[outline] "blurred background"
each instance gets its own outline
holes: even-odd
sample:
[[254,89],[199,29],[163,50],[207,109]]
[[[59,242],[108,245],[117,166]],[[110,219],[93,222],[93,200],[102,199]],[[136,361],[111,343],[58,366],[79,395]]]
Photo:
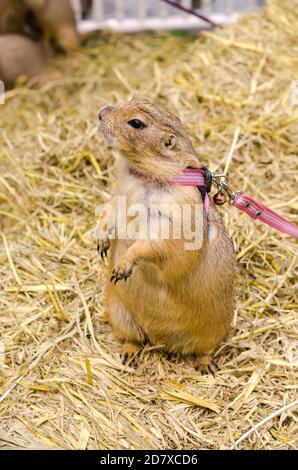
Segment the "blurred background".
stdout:
[[19,76],[25,76],[32,80],[31,84],[44,83],[50,68],[50,62],[54,55],[65,54],[78,50],[83,42],[103,32],[132,32],[170,30],[193,31],[207,28],[216,25],[224,26],[235,22],[239,19],[239,13],[245,11],[257,12],[263,4],[263,0],[182,0],[178,1],[158,0],[19,0],[0,0],[0,80],[4,82],[7,89],[12,88]]
[[[180,27],[182,28],[201,27],[205,24],[197,20],[194,16],[190,16],[161,0],[87,0],[83,1],[77,0],[71,0],[76,12],[78,20],[86,20],[79,23],[79,28],[85,30],[90,28],[103,27],[109,27],[119,30],[138,30],[155,28],[159,29]],[[256,11],[264,4],[264,0],[177,0],[175,3],[189,9],[199,10],[207,15],[212,19],[219,24],[223,24],[235,21],[237,17],[236,13],[246,11]]]

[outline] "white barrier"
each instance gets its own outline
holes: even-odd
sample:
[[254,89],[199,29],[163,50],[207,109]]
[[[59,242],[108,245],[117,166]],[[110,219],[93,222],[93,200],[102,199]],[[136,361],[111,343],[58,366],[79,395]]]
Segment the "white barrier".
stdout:
[[[208,27],[207,23],[194,16],[180,11],[168,5],[160,0],[91,0],[83,2],[81,0],[71,0],[73,4],[77,17],[78,23],[78,28],[81,33],[100,29],[107,29],[120,32],[131,32],[145,30],[178,29],[199,29]],[[239,11],[257,11],[264,4],[264,0],[180,0],[180,4],[187,8],[197,8],[199,5],[199,11],[208,16],[211,20],[217,24],[224,25],[236,22],[239,16]],[[83,3],[87,6],[87,15],[83,19]]]

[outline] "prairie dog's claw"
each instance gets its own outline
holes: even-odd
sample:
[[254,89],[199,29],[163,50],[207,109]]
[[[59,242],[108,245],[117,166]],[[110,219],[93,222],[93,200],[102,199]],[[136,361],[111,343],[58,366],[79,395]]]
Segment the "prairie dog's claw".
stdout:
[[133,268],[133,266],[126,267],[124,266],[118,266],[113,269],[112,275],[110,281],[115,283],[114,284],[121,280],[125,280],[125,282],[131,276]]
[[202,375],[210,375],[208,374],[215,376],[215,375],[218,370],[218,366],[213,362],[211,357],[209,356],[198,356],[194,364],[195,370],[200,371]]
[[107,259],[108,253],[108,251],[110,247],[110,241],[108,237],[104,239],[99,241],[97,245],[97,250],[101,257],[102,261],[104,261],[106,257]]
[[130,364],[136,357],[140,350],[140,346],[136,344],[130,343],[126,342],[128,343],[124,343],[121,356],[121,361],[123,365]]

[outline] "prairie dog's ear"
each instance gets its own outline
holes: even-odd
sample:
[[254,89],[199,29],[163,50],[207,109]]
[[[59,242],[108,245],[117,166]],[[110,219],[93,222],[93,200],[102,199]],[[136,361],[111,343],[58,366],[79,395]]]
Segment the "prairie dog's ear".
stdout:
[[194,155],[190,154],[191,155],[187,156],[186,162],[186,166],[193,168],[200,169],[207,167],[207,162],[202,161],[204,162],[198,160]]
[[165,134],[167,135],[163,136],[161,144],[162,146],[162,150],[172,150],[175,148],[176,142],[176,136],[173,134]]

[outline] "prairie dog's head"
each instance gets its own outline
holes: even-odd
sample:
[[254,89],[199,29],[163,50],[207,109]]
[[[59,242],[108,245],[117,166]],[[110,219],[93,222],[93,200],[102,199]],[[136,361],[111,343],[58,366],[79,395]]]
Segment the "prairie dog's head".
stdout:
[[183,125],[177,117],[143,99],[136,99],[127,103],[116,106],[105,106],[98,113],[98,128],[109,143],[116,147],[127,160],[130,168],[149,177],[165,179],[177,176],[186,166],[201,168],[206,164],[198,161],[195,151]]

